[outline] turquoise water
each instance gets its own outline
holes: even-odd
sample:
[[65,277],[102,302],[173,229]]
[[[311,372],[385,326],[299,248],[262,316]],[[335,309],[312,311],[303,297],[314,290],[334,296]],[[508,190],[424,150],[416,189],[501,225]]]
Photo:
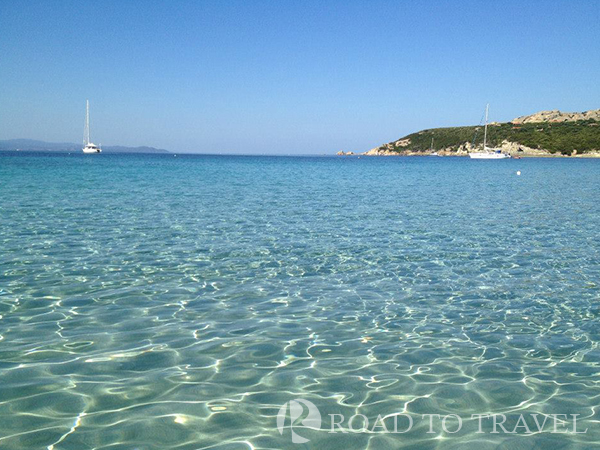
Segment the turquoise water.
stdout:
[[[588,449],[600,445],[600,247],[597,228],[600,223],[600,161],[555,159],[476,161],[460,158],[331,158],[114,155],[68,155],[0,153],[0,449],[260,449],[288,448],[353,449]],[[478,433],[470,414],[506,414],[510,423],[517,414],[580,414],[577,426],[587,434],[522,433]],[[415,417],[415,428],[409,433],[327,433],[328,414],[364,414],[368,419],[400,413]],[[278,432],[276,416],[284,403],[299,398],[308,400],[319,408],[324,423],[321,431],[294,425],[294,431],[311,442],[291,444],[291,425]],[[423,414],[456,414],[466,419],[461,431],[453,434],[419,421]]]

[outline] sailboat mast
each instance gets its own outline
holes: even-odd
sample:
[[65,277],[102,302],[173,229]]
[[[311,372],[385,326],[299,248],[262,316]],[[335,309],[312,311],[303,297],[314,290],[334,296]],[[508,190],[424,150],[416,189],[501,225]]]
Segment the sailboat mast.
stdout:
[[489,102],[486,106],[485,122],[484,133],[484,143],[483,150],[485,153],[486,149],[487,133],[488,118]]
[[90,138],[89,119],[89,100],[86,100],[86,118],[85,135],[84,137],[86,145],[90,143]]

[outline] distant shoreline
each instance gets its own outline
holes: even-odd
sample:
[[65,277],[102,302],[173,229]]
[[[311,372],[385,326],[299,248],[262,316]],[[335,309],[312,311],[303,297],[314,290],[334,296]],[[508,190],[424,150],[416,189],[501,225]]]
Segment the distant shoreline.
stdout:
[[[35,153],[56,154],[80,154],[84,155],[81,149],[73,150],[59,150],[37,149],[32,150],[26,149],[0,149],[0,152],[5,153],[16,153],[31,154]],[[165,155],[173,155],[174,153],[167,151],[162,152],[152,151],[120,151],[106,150],[104,147],[102,150],[102,154],[107,154],[114,155],[118,154],[122,155],[133,154],[142,154]]]
[[[363,153],[343,152],[339,152],[334,156],[349,157],[440,157],[461,158],[465,158],[469,156],[469,153],[459,153],[439,154],[435,155],[431,153],[421,152],[391,152],[378,154],[365,152]],[[515,159],[522,158],[556,158],[579,159],[596,159],[600,158],[600,153],[587,153],[572,155],[557,153],[549,153],[545,154],[541,153],[537,154],[527,153],[511,153],[511,157]]]
[[[0,151],[31,152],[52,152],[56,153],[61,152],[69,153],[82,152],[82,145],[80,144],[65,142],[56,143],[29,139],[11,139],[7,140],[0,140]],[[171,152],[167,150],[148,146],[141,146],[133,147],[113,145],[102,146],[102,151],[106,153],[145,153],[170,154]]]

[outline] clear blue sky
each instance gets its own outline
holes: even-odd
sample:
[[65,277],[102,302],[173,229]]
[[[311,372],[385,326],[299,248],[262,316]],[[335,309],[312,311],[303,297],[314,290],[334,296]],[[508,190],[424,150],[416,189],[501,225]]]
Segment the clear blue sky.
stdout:
[[59,142],[81,142],[86,98],[92,103],[92,139],[105,145],[148,145],[180,152],[221,153],[331,153],[340,150],[362,151],[420,129],[478,123],[487,101],[491,104],[491,120],[503,121],[545,109],[576,111],[600,108],[600,1],[250,1],[0,1],[0,139],[28,138]]

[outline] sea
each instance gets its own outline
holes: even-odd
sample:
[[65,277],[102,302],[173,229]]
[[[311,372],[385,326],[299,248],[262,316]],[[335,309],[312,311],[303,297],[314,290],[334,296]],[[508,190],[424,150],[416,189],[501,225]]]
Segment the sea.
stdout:
[[590,449],[600,447],[600,160],[551,158],[491,161],[446,157],[319,157],[30,153],[2,152],[0,156],[0,449],[96,450],[289,449],[525,450]]

